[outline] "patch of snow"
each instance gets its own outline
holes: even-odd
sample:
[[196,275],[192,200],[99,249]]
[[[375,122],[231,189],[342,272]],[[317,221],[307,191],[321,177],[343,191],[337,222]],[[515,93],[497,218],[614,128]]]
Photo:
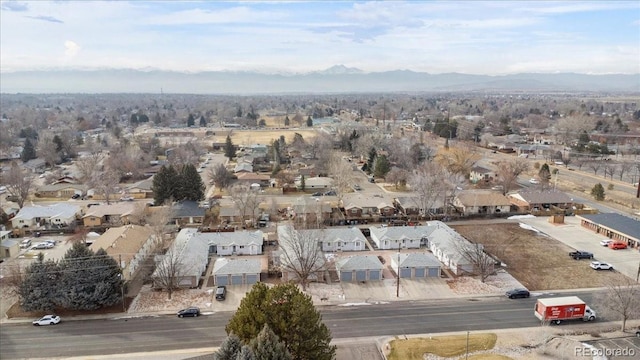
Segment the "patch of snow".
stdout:
[[507,219],[511,220],[516,219],[522,219],[535,218],[535,216],[533,215],[527,214],[529,215],[516,215],[508,217]]
[[337,306],[356,306],[373,305],[370,303],[366,303],[367,302],[363,303],[350,303],[340,304]]
[[608,360],[608,356],[604,356],[604,350],[596,347],[590,344],[585,343],[581,343],[584,347],[590,350],[589,352],[592,356],[592,360]]
[[519,226],[524,229],[533,231],[537,233],[540,233],[540,231],[532,226],[527,224],[521,223],[519,223]]

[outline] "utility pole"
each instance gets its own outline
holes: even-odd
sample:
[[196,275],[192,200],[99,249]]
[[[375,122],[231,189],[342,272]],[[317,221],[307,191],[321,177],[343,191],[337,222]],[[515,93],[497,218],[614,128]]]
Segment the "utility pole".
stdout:
[[121,298],[123,310],[123,312],[126,312],[125,300],[124,293],[124,280],[123,276],[122,265],[121,254],[119,254],[119,260],[118,264],[120,272],[121,290]]
[[397,282],[396,297],[399,298],[399,294],[400,276],[400,251],[401,247],[400,246],[400,242],[398,242],[398,246],[397,263]]

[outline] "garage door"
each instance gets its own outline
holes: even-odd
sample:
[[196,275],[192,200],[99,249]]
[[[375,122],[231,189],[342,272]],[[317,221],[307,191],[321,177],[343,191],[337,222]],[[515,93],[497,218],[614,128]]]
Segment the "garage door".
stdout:
[[439,268],[435,267],[436,268],[429,268],[428,271],[428,276],[431,277],[439,277],[440,275],[440,273]]
[[348,282],[352,281],[352,272],[341,272],[340,275],[340,280],[343,281]]
[[356,281],[366,281],[367,279],[367,275],[366,270],[357,270],[356,273]]
[[252,285],[258,282],[258,275],[247,275],[246,278],[246,282],[248,285]]
[[381,270],[370,270],[369,275],[369,279],[372,280],[381,280]]
[[234,285],[242,285],[243,283],[243,276],[241,275],[232,275],[231,284]]
[[411,278],[411,268],[400,268],[400,277],[403,278]]
[[424,278],[426,273],[426,269],[424,268],[415,268],[415,277],[418,278]]
[[226,275],[219,275],[221,276],[216,276],[216,285],[220,286],[221,285],[228,285],[228,276]]

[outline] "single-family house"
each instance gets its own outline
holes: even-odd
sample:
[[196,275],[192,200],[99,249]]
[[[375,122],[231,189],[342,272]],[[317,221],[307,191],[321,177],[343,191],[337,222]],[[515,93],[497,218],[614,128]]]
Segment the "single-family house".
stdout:
[[206,243],[208,247],[208,253],[212,256],[245,255],[261,255],[263,251],[264,235],[261,231],[236,231],[234,232],[215,232],[197,233],[195,236],[198,241],[202,241]]
[[253,171],[253,165],[251,162],[243,161],[238,161],[238,162],[234,168],[233,172],[236,173],[241,173],[243,172],[248,173],[252,173]]
[[137,209],[137,205],[132,202],[118,202],[118,203],[94,205],[88,209],[86,213],[82,218],[83,223],[85,227],[96,227],[108,225],[109,226],[118,226],[127,225],[134,221]]
[[343,257],[336,261],[336,269],[339,275],[340,281],[347,282],[351,282],[378,281],[383,279],[382,273],[384,266],[378,257],[374,255],[352,255],[354,256]]
[[23,164],[24,167],[33,173],[42,173],[44,170],[46,166],[46,162],[44,159],[36,158],[37,159],[32,159]]
[[225,285],[252,285],[260,281],[260,275],[262,271],[261,261],[258,259],[249,259],[245,258],[241,259],[217,258],[215,261],[212,273],[214,278],[214,282],[216,286]]
[[489,182],[493,180],[496,176],[494,172],[489,169],[479,166],[473,166],[470,170],[469,180],[473,183],[484,182]]
[[291,204],[289,214],[291,219],[300,224],[306,224],[307,226],[316,225],[322,225],[327,220],[331,218],[332,208],[330,203],[319,198],[313,198],[306,196],[302,196],[295,199]]
[[127,225],[123,226],[110,228],[103,234],[92,242],[90,247],[94,252],[104,248],[105,252],[119,263],[125,281],[131,280],[144,264],[145,260],[152,254],[155,249],[156,243],[152,228],[136,225]]
[[250,186],[253,184],[258,184],[262,187],[268,187],[270,184],[270,176],[266,174],[259,174],[251,172],[241,172],[236,174],[237,180],[234,182],[237,184],[249,185]]
[[454,199],[454,204],[459,211],[466,215],[480,214],[506,213],[510,212],[511,202],[507,197],[498,192],[492,191],[471,190],[467,191],[463,191],[457,194]]
[[13,229],[22,228],[28,228],[40,226],[50,227],[53,226],[64,226],[75,225],[76,218],[81,215],[81,209],[79,206],[66,203],[57,203],[52,205],[42,206],[26,206],[21,209],[15,217],[11,219]]
[[153,198],[154,194],[152,188],[153,182],[153,178],[152,176],[148,178],[137,182],[126,187],[126,194],[136,199]]
[[427,222],[426,225],[416,226],[400,226],[396,227],[380,226],[370,226],[369,229],[371,239],[378,249],[382,250],[403,249],[417,249],[421,247],[428,247],[428,237],[437,227],[438,222]]
[[[333,179],[328,177],[304,177],[304,190],[326,190],[330,189],[333,185]],[[298,189],[302,189],[302,178],[295,180],[295,184]]]
[[429,246],[432,253],[439,261],[456,275],[461,275],[465,273],[473,273],[474,269],[473,263],[464,257],[461,253],[460,248],[469,244],[468,240],[463,237],[445,224],[437,221],[437,228],[428,236]]
[[171,209],[173,219],[178,227],[187,226],[200,226],[204,223],[205,209],[199,206],[198,202],[187,200],[183,200],[185,201],[178,202],[173,205]]
[[560,191],[552,189],[545,190],[533,189],[527,189],[512,193],[507,195],[510,202],[521,211],[527,212],[530,211],[539,211],[548,210],[553,208],[560,209],[570,209],[573,207],[574,203],[573,199],[566,194]]
[[152,275],[155,287],[162,287],[161,283],[166,283],[167,276],[172,274],[177,277],[177,282],[179,287],[194,288],[198,286],[204,275],[208,262],[208,243],[194,237],[198,229],[190,228],[184,228],[179,232],[171,246],[164,255],[156,256],[156,269]]
[[[436,199],[431,199],[423,204],[418,194],[411,196],[403,196],[394,198],[393,203],[400,214],[408,216],[425,215],[432,215],[444,213],[444,202],[441,196]],[[425,211],[421,207],[426,207],[430,208]]]
[[[347,251],[363,251],[367,249],[366,244],[366,239],[362,232],[356,227],[352,227],[350,228],[329,228],[322,230],[323,234],[323,238],[319,239],[322,251],[326,252]],[[305,231],[304,229],[299,231]]]
[[422,253],[400,253],[391,257],[391,268],[402,278],[416,279],[430,277],[440,277],[442,265],[434,255],[428,252]]
[[380,217],[392,216],[396,213],[396,209],[393,204],[393,198],[383,196],[378,194],[372,195],[367,195],[359,193],[354,193],[352,194],[345,194],[342,200],[343,207],[345,212],[345,216],[347,219],[352,218],[381,216]]
[[240,211],[237,206],[232,203],[223,203],[225,204],[220,204],[218,217],[221,224],[225,224],[242,223],[242,215]]
[[38,187],[35,193],[35,196],[41,198],[57,198],[68,199],[77,194],[84,195],[87,191],[87,186],[79,184],[63,183],[57,183],[55,184],[45,185]]

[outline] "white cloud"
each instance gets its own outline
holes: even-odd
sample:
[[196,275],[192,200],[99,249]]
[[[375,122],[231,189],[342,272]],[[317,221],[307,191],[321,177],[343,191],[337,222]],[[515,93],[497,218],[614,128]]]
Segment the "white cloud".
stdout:
[[77,55],[81,48],[78,44],[73,41],[69,40],[64,41],[65,52],[65,56],[68,58],[73,58]]

